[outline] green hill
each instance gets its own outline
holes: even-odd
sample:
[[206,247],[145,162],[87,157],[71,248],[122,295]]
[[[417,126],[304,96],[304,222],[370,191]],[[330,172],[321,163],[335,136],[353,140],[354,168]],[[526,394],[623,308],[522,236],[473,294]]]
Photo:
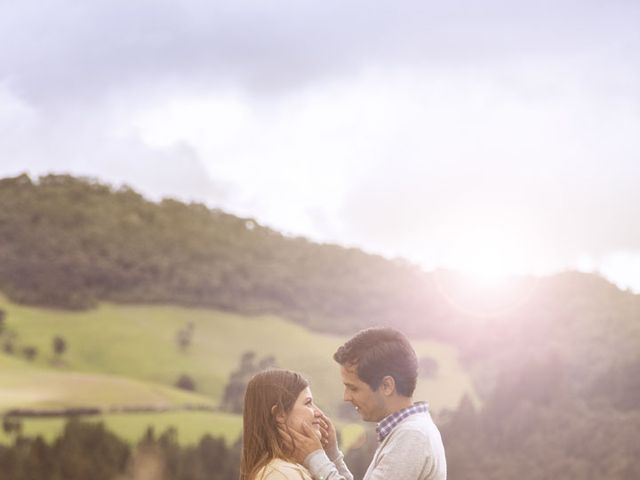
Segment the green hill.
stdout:
[[19,303],[70,309],[90,309],[104,301],[187,305],[251,314],[276,314],[321,331],[343,333],[374,324],[403,325],[406,329],[424,334],[444,334],[439,308],[444,307],[429,275],[404,261],[392,261],[354,249],[325,244],[315,244],[303,238],[287,237],[248,218],[240,218],[200,204],[187,204],[168,199],[154,204],[127,187],[116,189],[93,180],[61,175],[49,175],[34,181],[24,175],[0,180],[0,238],[4,239],[0,253],[0,290]]
[[[68,367],[63,369],[41,366],[13,356],[0,354],[0,416],[11,410],[41,412],[91,408],[113,412],[83,416],[89,420],[104,422],[110,430],[129,442],[137,442],[150,425],[159,433],[172,426],[179,427],[179,440],[185,444],[194,444],[205,434],[223,436],[230,444],[237,439],[241,430],[241,418],[237,415],[207,411],[179,411],[186,407],[214,407],[214,402],[208,397],[161,385],[114,375],[72,372]],[[29,436],[41,435],[50,442],[59,435],[67,419],[59,417],[22,418],[22,434]],[[123,408],[140,410],[152,408],[165,411],[161,413],[154,412],[114,413]],[[10,443],[10,435],[0,430],[0,443]]]
[[[0,306],[6,313],[7,331],[15,334],[16,349],[21,345],[34,345],[39,353],[32,364],[51,373],[70,372],[100,373],[171,386],[182,373],[187,374],[195,380],[197,392],[218,404],[231,371],[237,367],[242,353],[250,350],[260,356],[273,355],[279,366],[298,370],[309,376],[318,401],[330,411],[336,411],[342,399],[342,390],[337,367],[331,358],[334,351],[346,338],[318,333],[273,316],[251,317],[209,310],[169,306],[140,306],[104,304],[91,311],[72,312],[21,306],[0,297]],[[438,361],[438,376],[420,382],[419,394],[430,400],[435,409],[454,407],[465,392],[472,392],[471,382],[458,362],[455,350],[443,344],[424,340],[414,342],[419,355],[427,355]],[[62,336],[68,344],[68,350],[63,355],[63,366],[55,367],[52,363],[52,338],[57,335]],[[177,346],[176,333],[191,321],[194,331],[192,344],[185,353]],[[14,369],[27,369],[23,361],[13,361]]]
[[[18,305],[0,296],[0,308],[6,312],[5,333],[0,339],[13,337],[15,355],[0,354],[0,412],[18,408],[56,409],[74,407],[173,407],[188,404],[217,406],[230,374],[237,366],[243,352],[254,351],[259,357],[273,355],[279,366],[303,372],[311,381],[314,394],[322,407],[335,415],[342,404],[342,389],[337,366],[330,357],[345,337],[318,333],[273,316],[252,317],[210,310],[170,306],[141,306],[104,304],[93,310],[73,312]],[[108,414],[90,418],[106,422],[109,429],[131,442],[138,441],[149,424],[159,431],[171,425],[178,427],[180,442],[193,443],[206,433],[225,436],[231,443],[241,431],[241,416],[221,413],[199,412],[170,412],[166,413]],[[428,399],[435,411],[454,408],[466,392],[475,397],[470,379],[458,361],[456,351],[451,347],[435,341],[414,341],[418,354],[437,360],[437,375],[419,380],[416,398]],[[24,432],[54,438],[63,428],[63,419],[24,419]],[[177,346],[176,333],[190,321],[193,325],[193,344],[184,352]],[[198,391],[194,394],[171,388],[181,373],[186,373],[194,379]],[[63,336],[68,346],[60,361],[55,361],[51,343],[54,336]],[[352,443],[363,430],[341,423],[346,446]],[[30,363],[19,354],[23,346],[34,346],[38,353]]]

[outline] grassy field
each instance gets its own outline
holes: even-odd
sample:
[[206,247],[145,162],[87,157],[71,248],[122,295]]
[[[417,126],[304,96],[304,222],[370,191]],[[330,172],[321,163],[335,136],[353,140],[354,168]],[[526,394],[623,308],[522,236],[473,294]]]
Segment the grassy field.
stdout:
[[[218,404],[231,371],[236,368],[243,351],[253,351],[259,356],[274,355],[279,366],[301,371],[311,380],[313,393],[320,406],[333,414],[342,401],[342,387],[337,366],[331,359],[332,353],[346,338],[311,331],[275,316],[250,317],[217,311],[170,306],[140,306],[105,304],[92,311],[74,312],[20,306],[0,297],[0,306],[6,313],[6,329],[15,335],[18,350],[29,344],[39,349],[35,361],[29,362],[17,355],[0,354],[0,409],[31,406],[57,407],[83,405],[96,406],[116,405],[201,403]],[[438,361],[438,373],[433,379],[419,379],[415,398],[428,400],[435,411],[456,406],[464,393],[468,392],[475,398],[470,379],[458,362],[456,351],[449,346],[435,342],[421,340],[412,342],[419,356],[427,355]],[[193,344],[185,353],[176,345],[176,333],[191,321],[194,326]],[[198,393],[194,395],[171,388],[181,373],[189,374],[195,381]],[[68,346],[60,362],[53,362],[52,339],[57,335],[64,337]],[[210,417],[215,424],[223,417]],[[185,418],[194,414],[185,412]]]
[[67,371],[58,371],[38,367],[6,355],[0,355],[0,413],[12,408],[46,409],[51,410],[81,407],[94,407],[102,409],[117,408],[122,406],[137,407],[151,406],[158,408],[169,408],[187,404],[214,407],[214,402],[208,397],[159,384],[154,384],[120,376]]

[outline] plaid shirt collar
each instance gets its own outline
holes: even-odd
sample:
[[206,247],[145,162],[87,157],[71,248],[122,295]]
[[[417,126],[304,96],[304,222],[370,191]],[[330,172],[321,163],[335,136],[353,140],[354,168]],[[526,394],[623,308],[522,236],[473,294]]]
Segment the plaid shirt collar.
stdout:
[[378,436],[378,441],[382,442],[386,436],[388,436],[395,427],[405,419],[410,416],[415,414],[428,412],[428,402],[417,402],[412,405],[391,414],[378,423],[376,427],[376,431]]

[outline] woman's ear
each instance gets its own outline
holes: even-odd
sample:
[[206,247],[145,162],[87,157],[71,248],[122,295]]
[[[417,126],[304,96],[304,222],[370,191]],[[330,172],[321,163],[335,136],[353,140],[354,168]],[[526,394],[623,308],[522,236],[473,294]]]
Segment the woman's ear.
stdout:
[[277,423],[284,424],[286,421],[286,417],[279,407],[278,406],[274,404],[271,409],[271,413]]

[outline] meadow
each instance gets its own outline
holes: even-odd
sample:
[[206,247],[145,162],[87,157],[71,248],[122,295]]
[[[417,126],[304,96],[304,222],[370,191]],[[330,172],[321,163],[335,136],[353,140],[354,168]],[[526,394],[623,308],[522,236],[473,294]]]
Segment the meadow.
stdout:
[[[302,371],[310,380],[318,404],[334,416],[342,401],[342,389],[337,366],[330,356],[346,338],[312,331],[276,316],[247,316],[212,310],[160,305],[126,305],[105,303],[93,310],[76,312],[18,305],[1,297],[0,307],[6,314],[4,337],[13,336],[16,354],[0,353],[0,413],[13,408],[56,409],[74,407],[95,407],[110,409],[150,406],[172,409],[185,405],[218,406],[230,374],[237,367],[243,352],[255,352],[257,359],[270,355],[274,356],[278,366]],[[164,413],[110,413],[93,418],[105,422],[109,428],[131,442],[138,441],[149,424],[159,432],[172,425],[178,426],[180,442],[190,443],[206,433],[224,436],[229,441],[236,440],[241,430],[240,416],[216,412],[171,411]],[[434,410],[455,409],[465,392],[476,398],[470,379],[458,361],[456,351],[448,345],[417,339],[414,345],[419,356],[427,355],[438,362],[435,377],[419,379],[416,399],[427,399]],[[40,433],[53,438],[62,427],[62,419],[24,419],[25,433]],[[176,340],[177,333],[190,323],[193,327],[192,342],[186,350],[181,349]],[[180,374],[188,374],[195,381],[196,391],[192,393],[173,387]],[[53,352],[52,343],[54,336],[62,336],[67,344],[67,350],[57,359]],[[362,428],[340,423],[347,442],[354,441]],[[20,353],[24,346],[34,346],[38,353],[32,361],[26,360]]]

